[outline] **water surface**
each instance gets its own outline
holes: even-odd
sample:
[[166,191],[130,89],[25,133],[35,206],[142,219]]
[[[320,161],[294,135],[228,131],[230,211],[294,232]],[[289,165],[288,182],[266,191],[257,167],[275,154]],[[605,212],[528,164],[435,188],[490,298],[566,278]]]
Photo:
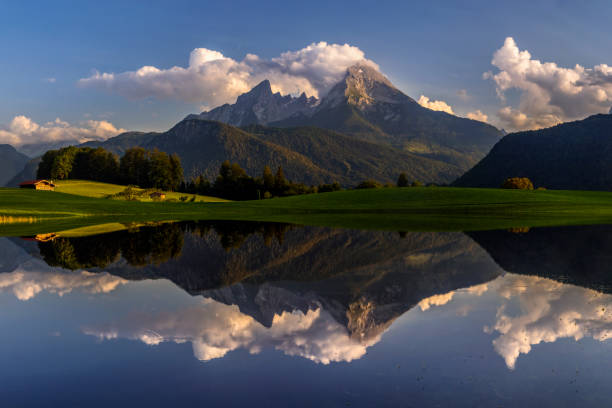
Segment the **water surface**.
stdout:
[[252,223],[210,222],[158,225],[81,238],[0,238],[0,396],[4,406],[215,405],[237,406],[607,406],[612,398],[612,302],[611,287],[612,227],[602,226],[460,233],[380,232]]

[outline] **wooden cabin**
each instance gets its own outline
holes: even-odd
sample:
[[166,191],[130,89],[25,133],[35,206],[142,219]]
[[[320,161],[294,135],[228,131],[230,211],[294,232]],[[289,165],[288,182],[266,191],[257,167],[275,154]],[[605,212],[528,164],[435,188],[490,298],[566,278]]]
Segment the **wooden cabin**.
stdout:
[[166,194],[159,192],[154,192],[150,194],[150,198],[154,200],[163,200],[166,198]]
[[19,184],[20,189],[21,188],[27,188],[39,190],[45,190],[54,191],[55,187],[54,183],[48,180],[41,180],[43,179],[39,180],[25,181]]

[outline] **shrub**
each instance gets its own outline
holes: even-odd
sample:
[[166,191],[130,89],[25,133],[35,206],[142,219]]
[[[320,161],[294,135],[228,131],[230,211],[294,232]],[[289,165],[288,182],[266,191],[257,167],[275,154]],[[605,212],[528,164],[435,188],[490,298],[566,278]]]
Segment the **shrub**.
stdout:
[[511,178],[507,178],[502,184],[501,188],[508,189],[534,190],[533,184],[529,178],[523,177],[513,177]]
[[367,189],[380,188],[382,187],[381,184],[374,180],[366,180],[362,182],[355,187],[357,189]]
[[319,193],[328,192],[332,192],[341,190],[341,185],[337,182],[335,182],[331,184],[322,184],[318,186],[318,191]]
[[397,187],[406,187],[410,184],[409,183],[406,173],[401,172],[399,176],[397,182]]
[[424,185],[420,182],[415,180],[411,183],[411,187],[421,187]]

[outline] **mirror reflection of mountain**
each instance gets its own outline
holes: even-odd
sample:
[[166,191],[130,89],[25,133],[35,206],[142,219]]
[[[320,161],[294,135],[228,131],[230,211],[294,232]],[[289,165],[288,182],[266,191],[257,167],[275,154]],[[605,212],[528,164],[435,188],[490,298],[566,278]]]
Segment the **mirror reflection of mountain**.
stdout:
[[594,226],[536,228],[525,231],[489,231],[471,232],[467,234],[487,251],[499,266],[506,271],[526,275],[536,275],[605,292],[612,293],[612,226],[600,225]]
[[275,316],[300,309],[304,314],[321,306],[355,335],[363,338],[375,336],[399,316],[426,297],[490,280],[501,273],[485,252],[462,233],[404,233],[360,231],[313,227],[296,227],[280,224],[217,222],[168,224],[83,238],[59,238],[52,241],[38,243],[41,255],[51,265],[72,269],[100,268],[122,278],[132,280],[166,278],[193,295],[200,294],[227,304],[234,304],[265,326],[270,328]]
[[[106,324],[89,324],[83,331],[100,339],[131,338],[153,345],[168,341],[192,343],[195,356],[202,361],[220,357],[240,347],[256,353],[267,346],[317,362],[348,361],[361,358],[398,317],[406,313],[427,313],[438,308],[453,308],[458,316],[467,316],[485,293],[500,302],[494,320],[484,324],[496,352],[503,358],[508,368],[514,368],[520,355],[529,353],[534,345],[563,338],[608,340],[612,332],[612,299],[600,291],[609,289],[607,272],[609,226],[459,233],[377,232],[255,223],[208,222],[158,225],[81,238],[58,238],[44,242],[1,239],[0,289],[12,290],[19,299],[28,300],[43,291],[60,295],[76,290],[92,293],[109,293],[131,280],[168,279],[193,296],[203,296],[203,303],[180,310],[130,311]],[[455,302],[467,299],[472,303],[466,308]]]
[[107,293],[126,283],[125,279],[110,274],[106,272],[96,273],[85,271],[74,272],[50,266],[40,259],[30,256],[27,251],[33,249],[27,242],[25,250],[7,238],[0,238],[0,291],[9,290],[20,300],[30,300],[42,292],[52,293],[60,296],[78,290],[93,294]]

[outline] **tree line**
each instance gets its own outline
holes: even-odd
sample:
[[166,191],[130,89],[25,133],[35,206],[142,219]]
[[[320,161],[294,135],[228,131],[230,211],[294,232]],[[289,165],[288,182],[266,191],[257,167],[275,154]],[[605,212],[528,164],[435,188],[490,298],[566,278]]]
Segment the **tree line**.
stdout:
[[68,179],[79,179],[120,184],[135,185],[145,188],[154,188],[173,191],[178,189],[183,181],[183,171],[179,157],[175,154],[170,155],[157,149],[149,150],[139,147],[129,148],[120,159],[114,154],[101,147],[96,148],[71,146],[61,149],[47,151],[43,156],[37,171],[37,179],[63,180]]
[[[101,147],[94,148],[70,146],[56,150],[47,151],[43,156],[37,171],[37,178],[57,180],[78,179],[137,186],[146,189],[150,188],[194,194],[215,196],[232,200],[252,200],[341,190],[342,186],[337,182],[310,186],[303,183],[297,183],[287,179],[280,165],[274,173],[268,165],[264,166],[260,177],[252,177],[237,163],[231,163],[226,160],[221,164],[218,175],[212,183],[203,174],[189,181],[184,180],[180,158],[175,154],[169,154],[157,149],[149,150],[139,147],[133,147],[127,150],[121,158]],[[368,188],[393,187],[391,183],[383,185],[373,180],[366,180],[354,187],[359,189]],[[401,173],[396,183],[397,187],[416,186],[422,185],[417,181],[409,182],[405,173]]]
[[188,182],[183,183],[179,191],[191,194],[211,195],[232,200],[251,200],[323,192],[337,191],[341,189],[340,183],[323,184],[316,186],[309,186],[305,184],[290,181],[285,176],[281,165],[274,174],[269,166],[264,166],[261,177],[250,177],[238,163],[231,163],[226,160],[221,165],[218,175],[212,184],[205,176],[200,175]]

